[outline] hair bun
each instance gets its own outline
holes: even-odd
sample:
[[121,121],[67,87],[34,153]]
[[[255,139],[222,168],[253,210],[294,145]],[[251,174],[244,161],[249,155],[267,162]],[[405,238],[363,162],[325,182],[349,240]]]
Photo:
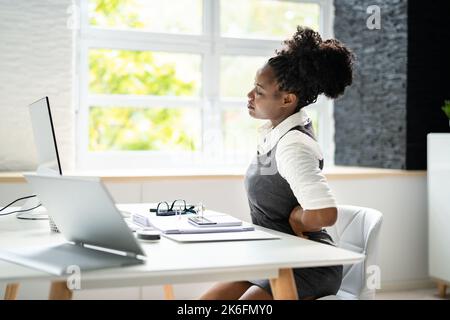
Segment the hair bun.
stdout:
[[333,39],[325,40],[320,46],[319,53],[320,58],[319,69],[319,78],[322,85],[322,90],[325,95],[331,98],[336,98],[344,93],[345,87],[352,84],[353,72],[353,64],[354,56],[343,44],[338,41]]
[[306,54],[312,53],[315,51],[317,51],[322,43],[322,39],[320,34],[311,29],[298,26],[296,32],[291,39],[284,41],[286,47],[282,50],[277,53],[280,54],[286,54],[291,55],[298,58]]
[[354,55],[343,44],[336,40],[332,39],[323,41],[319,33],[311,29],[298,26],[296,32],[291,39],[284,41],[284,49],[276,51],[276,56],[270,59],[268,63],[274,68],[280,89],[295,93],[299,100],[299,108],[303,107],[316,101],[318,95],[322,93],[331,98],[335,98],[344,93],[345,87],[352,83],[353,73],[353,65]]

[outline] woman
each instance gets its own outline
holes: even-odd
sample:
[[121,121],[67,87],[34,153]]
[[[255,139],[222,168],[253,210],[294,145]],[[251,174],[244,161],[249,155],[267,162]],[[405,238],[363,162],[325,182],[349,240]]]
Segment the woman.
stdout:
[[[246,174],[245,183],[253,223],[271,229],[307,238],[311,240],[333,245],[332,239],[323,228],[334,225],[337,218],[336,202],[322,172],[323,162],[321,151],[315,139],[311,122],[303,108],[316,101],[318,95],[323,94],[330,98],[335,98],[344,93],[345,87],[352,83],[353,54],[339,42],[335,40],[323,41],[318,33],[310,29],[298,27],[292,39],[285,41],[285,48],[277,52],[256,74],[255,86],[248,94],[248,109],[250,116],[259,119],[269,119],[268,123],[263,127],[263,141],[259,144],[256,159],[250,166]],[[293,270],[298,293],[300,299],[315,299],[325,295],[336,294],[342,281],[342,266],[332,266],[297,269]],[[218,284],[203,295],[201,299],[273,299],[268,278],[254,281],[244,281]]]

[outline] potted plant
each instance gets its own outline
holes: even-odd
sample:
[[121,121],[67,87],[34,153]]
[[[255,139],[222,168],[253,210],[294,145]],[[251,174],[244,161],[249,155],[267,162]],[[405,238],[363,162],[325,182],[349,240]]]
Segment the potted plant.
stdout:
[[442,109],[447,116],[449,120],[449,127],[450,125],[450,100],[446,100],[443,107],[442,108]]

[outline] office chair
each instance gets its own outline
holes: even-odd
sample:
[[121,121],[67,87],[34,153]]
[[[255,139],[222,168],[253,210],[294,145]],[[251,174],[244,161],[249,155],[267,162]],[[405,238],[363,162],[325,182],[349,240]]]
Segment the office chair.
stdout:
[[327,229],[338,247],[355,252],[365,254],[366,258],[363,262],[357,264],[344,266],[343,271],[343,278],[341,286],[336,296],[328,296],[320,298],[322,300],[365,300],[374,299],[375,295],[375,290],[368,287],[368,278],[372,275],[367,273],[368,266],[377,266],[377,260],[378,238],[382,220],[382,215],[379,211],[369,208],[353,206],[338,206],[338,216],[336,224]]

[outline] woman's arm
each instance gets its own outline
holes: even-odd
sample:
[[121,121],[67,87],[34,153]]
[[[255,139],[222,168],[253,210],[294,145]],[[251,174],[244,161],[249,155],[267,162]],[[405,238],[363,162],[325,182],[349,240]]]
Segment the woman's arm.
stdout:
[[276,152],[276,159],[278,172],[289,184],[292,191],[296,198],[298,203],[302,205],[306,212],[311,211],[315,213],[326,210],[321,208],[336,208],[336,201],[325,176],[319,166],[319,161],[322,157],[317,142],[305,134],[298,131],[291,131],[279,140]]
[[277,167],[280,174],[289,184],[298,202],[305,208],[313,208],[311,209],[304,209],[300,206],[294,208],[290,215],[289,222],[292,228],[297,235],[301,236],[303,232],[308,232],[321,230],[324,227],[333,225],[337,218],[336,202],[331,190],[323,173],[319,167],[319,159],[323,159],[318,143],[305,134],[295,130],[287,133],[278,143],[276,154]]
[[309,232],[318,231],[325,227],[334,225],[337,219],[337,207],[331,207],[327,208],[312,210],[305,210],[300,206],[296,206],[292,211],[289,218],[289,223],[295,234],[299,236],[303,236],[303,232]]

